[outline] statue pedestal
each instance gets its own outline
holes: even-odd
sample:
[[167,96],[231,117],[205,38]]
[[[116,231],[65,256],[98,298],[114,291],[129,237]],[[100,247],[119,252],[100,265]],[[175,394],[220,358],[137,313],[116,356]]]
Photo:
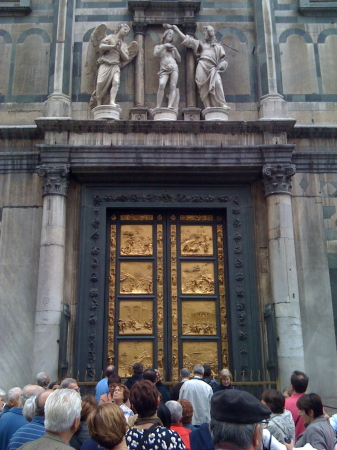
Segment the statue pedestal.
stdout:
[[228,121],[228,112],[230,109],[230,107],[211,107],[204,109],[202,112],[202,117],[203,117],[205,121]]
[[175,109],[163,108],[157,108],[150,110],[151,116],[154,121],[176,121],[178,116],[178,111],[174,110]]
[[200,115],[201,109],[193,107],[187,107],[189,108],[185,108],[182,110],[184,121],[199,121],[200,119]]
[[117,106],[111,105],[101,105],[94,108],[93,109],[94,116],[94,120],[108,119],[113,120],[120,120],[120,115],[122,111],[120,107],[116,105]]
[[137,120],[139,121],[144,120],[148,120],[149,109],[144,107],[140,107],[140,106],[138,107],[134,107],[130,109],[131,120]]

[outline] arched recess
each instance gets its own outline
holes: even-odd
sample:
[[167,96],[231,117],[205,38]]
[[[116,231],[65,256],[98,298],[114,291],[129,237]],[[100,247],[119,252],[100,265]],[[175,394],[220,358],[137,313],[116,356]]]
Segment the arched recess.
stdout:
[[321,73],[322,81],[322,86],[323,94],[337,94],[337,60],[336,56],[337,40],[337,29],[329,29],[321,32],[317,40],[318,46],[318,50]]
[[[218,31],[217,36],[218,40],[223,44],[226,52],[229,64],[224,77],[224,89],[225,95],[248,95],[251,93],[250,82],[250,73],[248,49],[248,41],[246,35],[241,31],[232,27],[227,27]],[[237,51],[232,50],[226,46],[231,47]]]
[[0,96],[7,95],[9,86],[9,78],[11,57],[12,51],[12,39],[10,34],[6,31],[0,29],[0,61],[3,62],[1,66],[0,75]]
[[289,29],[282,33],[279,40],[281,59],[283,90],[283,94],[309,94],[318,93],[318,85],[316,73],[316,68],[314,50],[314,46],[311,37],[304,31],[300,29]]
[[13,95],[48,95],[49,66],[50,54],[50,37],[45,30],[34,28],[26,31],[19,36],[16,47],[15,66],[13,88]]

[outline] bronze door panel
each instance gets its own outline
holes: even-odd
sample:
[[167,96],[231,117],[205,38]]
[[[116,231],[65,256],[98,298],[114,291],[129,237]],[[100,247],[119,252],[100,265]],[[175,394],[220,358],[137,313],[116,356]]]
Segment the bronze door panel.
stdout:
[[179,368],[184,367],[192,368],[195,363],[209,363],[216,374],[223,365],[228,365],[228,345],[227,336],[223,232],[224,228],[223,218],[212,214],[184,214],[178,213],[128,214],[116,212],[110,216],[109,316],[108,335],[108,360],[116,365],[121,376],[130,376],[134,362],[142,362],[145,367],[158,367],[163,373],[166,380],[178,381]]

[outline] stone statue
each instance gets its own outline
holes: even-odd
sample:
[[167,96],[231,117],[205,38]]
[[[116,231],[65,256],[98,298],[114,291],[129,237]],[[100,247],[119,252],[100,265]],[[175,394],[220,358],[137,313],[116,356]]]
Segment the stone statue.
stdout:
[[[168,108],[174,109],[178,107],[179,99],[179,91],[176,86],[177,84],[179,71],[177,62],[181,62],[181,57],[176,48],[172,43],[174,31],[171,27],[165,31],[160,44],[155,46],[154,51],[154,56],[160,58],[160,71],[158,72],[159,80],[159,86],[157,96],[157,103],[156,107],[160,108],[162,104],[165,88],[169,80],[170,83],[170,90],[168,102]],[[165,29],[167,27],[164,23]]]
[[138,51],[138,44],[134,41],[129,44],[125,43],[124,39],[128,34],[131,28],[126,24],[120,24],[117,28],[115,34],[106,35],[107,24],[101,24],[96,27],[91,36],[89,42],[86,61],[87,73],[89,75],[96,72],[95,84],[96,88],[91,97],[90,104],[91,108],[104,104],[110,95],[109,102],[111,106],[118,106],[115,102],[120,83],[120,70],[134,58]]
[[195,80],[199,90],[200,96],[205,108],[216,107],[229,108],[226,104],[220,73],[227,69],[228,64],[224,48],[216,39],[213,27],[208,25],[203,27],[205,42],[200,41],[191,37],[183,34],[175,24],[171,28],[176,31],[183,40],[182,45],[192,49],[198,58],[198,62],[196,70]]

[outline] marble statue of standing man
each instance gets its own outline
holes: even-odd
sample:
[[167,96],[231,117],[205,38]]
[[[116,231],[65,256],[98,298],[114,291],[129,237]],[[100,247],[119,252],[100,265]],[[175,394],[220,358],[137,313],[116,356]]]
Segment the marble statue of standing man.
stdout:
[[154,51],[154,56],[160,58],[160,71],[158,72],[159,80],[159,86],[157,96],[157,103],[156,107],[160,108],[162,104],[165,88],[169,80],[170,90],[168,104],[168,108],[174,108],[179,98],[179,93],[177,89],[178,74],[179,74],[178,64],[181,60],[180,54],[172,42],[174,34],[174,30],[171,28],[165,31],[160,44],[155,46]]
[[205,42],[200,41],[191,37],[183,34],[176,25],[171,26],[179,35],[183,40],[182,45],[192,49],[198,58],[198,62],[196,70],[195,80],[199,90],[200,96],[205,108],[216,107],[229,108],[226,104],[220,73],[227,69],[228,64],[224,48],[216,39],[213,27],[208,25],[203,27],[203,31]]

